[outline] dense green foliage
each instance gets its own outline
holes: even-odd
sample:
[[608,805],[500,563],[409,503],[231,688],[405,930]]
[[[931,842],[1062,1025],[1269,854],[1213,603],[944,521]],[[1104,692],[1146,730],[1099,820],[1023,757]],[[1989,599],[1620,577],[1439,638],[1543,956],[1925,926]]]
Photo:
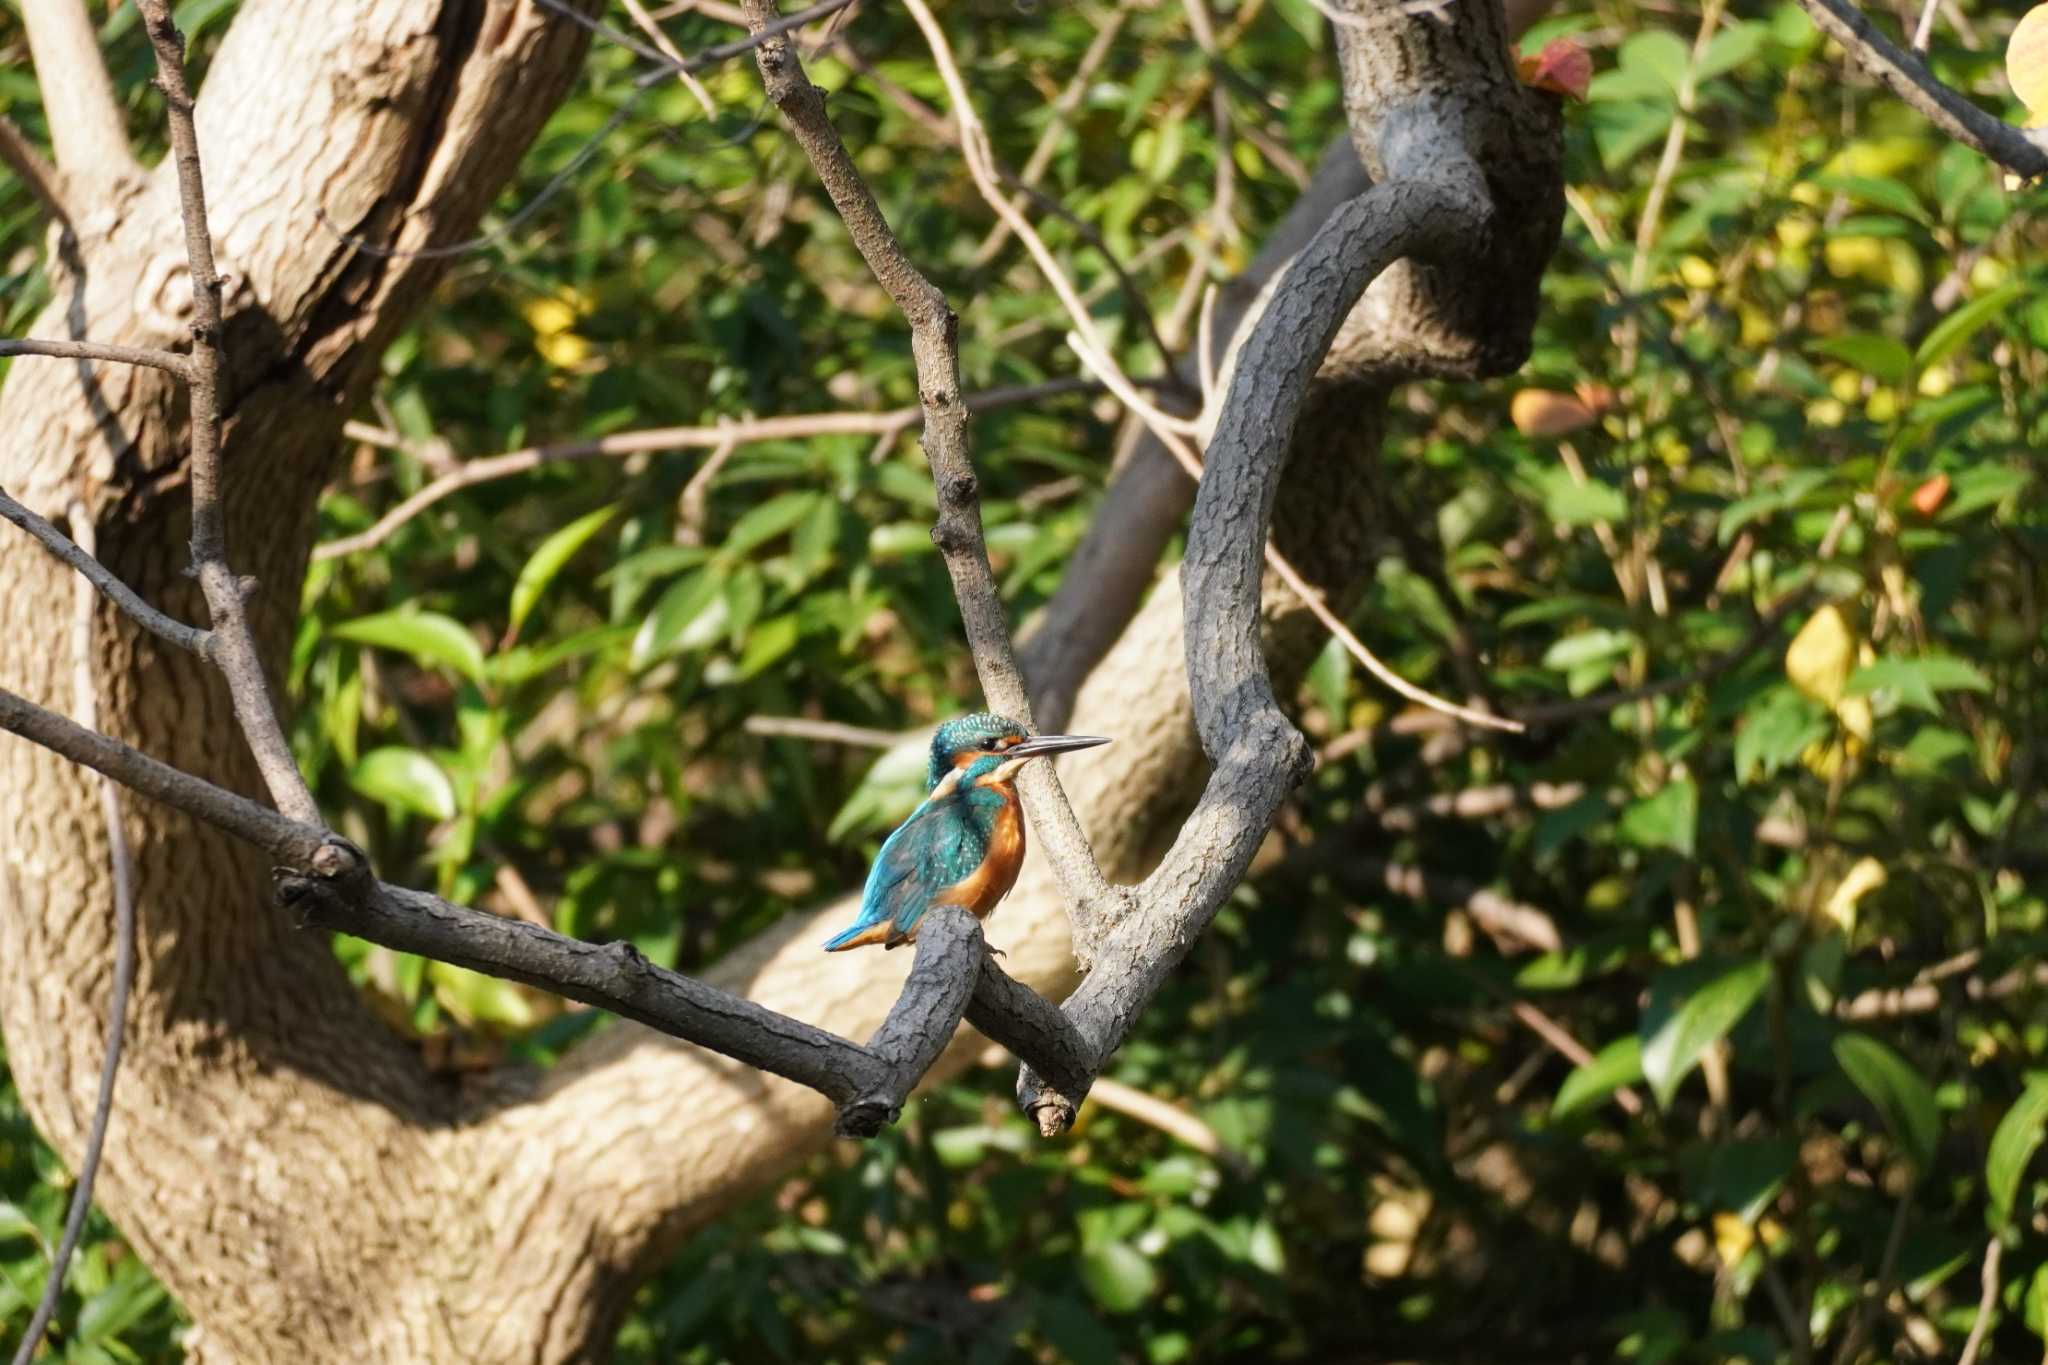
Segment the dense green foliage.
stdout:
[[[1601,74],[1567,121],[1573,200],[1531,363],[1516,381],[1408,394],[1384,456],[1391,542],[1353,625],[1408,678],[1511,711],[1676,679],[1666,690],[1503,738],[1419,727],[1332,647],[1305,686],[1304,725],[1329,754],[1283,821],[1286,847],[1228,908],[1112,1073],[1201,1117],[1228,1150],[1217,1158],[1095,1106],[1068,1141],[1033,1136],[992,1068],[939,1089],[878,1142],[839,1149],[695,1239],[643,1294],[620,1342],[623,1360],[1799,1359],[1924,1359],[1953,1357],[1976,1317],[1986,1235],[2004,1246],[1987,1360],[2037,1356],[2048,1303],[2047,1183],[2028,1165],[2048,1112],[2035,956],[2048,938],[2039,740],[2048,548],[2039,484],[2048,337],[2039,189],[2024,190],[1847,71],[1791,3],[1740,3],[1703,48],[1662,9],[1606,0],[1545,23],[1528,42],[1576,30]],[[979,704],[944,574],[925,534],[934,499],[910,435],[741,445],[699,501],[684,495],[707,450],[559,464],[456,494],[375,549],[315,565],[292,667],[300,755],[328,812],[390,875],[513,912],[499,869],[513,866],[561,928],[695,968],[788,911],[850,886],[916,791],[916,761],[745,732],[747,717],[799,714],[900,731]],[[709,82],[719,118],[664,85],[528,220],[457,266],[422,321],[389,350],[370,423],[405,438],[405,452],[359,447],[322,507],[326,538],[361,530],[447,459],[631,429],[915,404],[905,333],[739,62]],[[1216,13],[1226,56],[1204,58],[1178,5],[1134,8],[1050,158],[1043,189],[1090,226],[1182,338],[1189,269],[1227,279],[1284,209],[1340,119],[1326,29],[1300,0],[1249,0]],[[976,265],[991,220],[957,159],[879,86],[827,55],[809,67],[891,220],[956,301],[971,390],[1074,374],[1060,311],[1014,242]],[[1106,481],[1115,410],[1073,395],[985,413],[974,425],[992,547],[1015,617],[1045,600]],[[399,1023],[445,1042],[451,1065],[512,1049],[543,1062],[597,1020],[533,992],[346,942],[338,950]],[[1004,163],[1024,164],[1101,14],[984,2],[945,12]],[[60,1359],[170,1359],[174,1311],[100,1222],[73,1274]],[[0,1090],[0,1322],[19,1331],[60,1218],[66,1178]],[[503,205],[529,203],[627,96],[637,59],[601,46]],[[910,21],[882,5],[861,10],[847,40],[891,85],[943,110],[944,93]],[[1096,247],[1052,217],[1044,229],[1140,376],[1160,359]],[[1936,70],[2016,117],[1997,66],[2008,18],[1977,17],[1967,35],[1937,25]],[[45,300],[32,204],[0,185],[10,331]],[[1482,891],[1547,915],[1560,949],[1480,932]],[[33,88],[21,64],[0,64],[0,108],[37,130]],[[1597,1055],[1577,1068],[1530,1026],[1538,1011]],[[1429,900],[1388,891],[1387,864],[1430,874]],[[731,31],[687,15],[670,32],[690,51]],[[140,129],[156,116],[137,61],[124,68]],[[1215,229],[1219,156],[1231,162],[1230,232]],[[1210,118],[1213,82],[1239,135],[1223,148]],[[1867,991],[1940,982],[1888,1010]]]

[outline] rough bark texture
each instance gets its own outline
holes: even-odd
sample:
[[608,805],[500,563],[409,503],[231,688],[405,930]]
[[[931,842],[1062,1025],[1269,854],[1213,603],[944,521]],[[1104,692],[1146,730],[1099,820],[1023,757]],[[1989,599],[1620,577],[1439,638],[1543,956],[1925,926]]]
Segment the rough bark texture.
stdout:
[[[637,1282],[692,1229],[826,1142],[829,1108],[815,1094],[627,1025],[604,1029],[547,1075],[509,1069],[461,1095],[447,1088],[357,1000],[319,937],[296,931],[270,908],[264,859],[156,806],[124,802],[138,859],[142,960],[102,1191],[102,1203],[195,1318],[195,1359],[555,1361],[601,1357]],[[199,132],[228,294],[226,484],[236,568],[264,580],[255,622],[268,659],[283,658],[319,489],[339,433],[383,343],[425,297],[435,263],[355,253],[314,223],[320,208],[345,230],[411,248],[465,236],[575,71],[581,31],[517,0],[371,0],[363,8],[246,0],[201,92]],[[90,1106],[111,957],[107,858],[90,776],[11,739],[0,749],[0,1021],[23,1098],[60,1153],[75,1159]],[[180,406],[165,376],[81,362],[17,361],[0,398],[0,430],[38,434],[0,449],[0,482],[46,515],[78,496],[94,511],[104,558],[149,601],[189,621],[205,619],[183,570],[188,519]],[[1111,879],[1141,876],[1167,846],[1207,772],[1185,689],[1179,585],[1169,574],[1093,672],[1085,659],[1032,671],[1039,694],[1075,699],[1041,721],[1118,735],[1115,764],[1086,753],[1064,762],[1065,785]],[[189,298],[167,165],[86,215],[41,334],[176,348]],[[1282,546],[1311,577],[1341,592],[1372,562],[1368,511],[1384,390],[1334,378],[1312,390],[1275,515]],[[248,793],[259,788],[216,677],[102,610],[93,662],[105,729],[160,758]],[[848,1036],[866,1036],[897,996],[908,955],[821,955],[815,940],[846,912],[838,904],[790,921],[718,965],[711,982]],[[0,538],[0,684],[48,706],[65,704],[67,570],[12,533]],[[1057,999],[1075,980],[1064,918],[1049,870],[1035,858],[989,930],[1014,975]],[[1320,641],[1307,615],[1268,585],[1265,642],[1283,696]],[[1385,330],[1354,328],[1324,374],[1367,373]],[[978,1047],[964,1037],[938,1068],[957,1071]]]

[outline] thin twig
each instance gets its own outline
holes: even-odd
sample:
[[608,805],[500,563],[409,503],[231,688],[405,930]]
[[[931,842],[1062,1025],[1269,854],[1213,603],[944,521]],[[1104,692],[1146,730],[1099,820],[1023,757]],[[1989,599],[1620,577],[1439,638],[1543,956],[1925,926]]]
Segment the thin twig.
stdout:
[[746,733],[768,737],[801,739],[857,747],[884,749],[892,748],[905,740],[903,735],[889,731],[800,717],[750,716],[742,724]]
[[168,372],[181,379],[190,380],[191,368],[188,358],[177,353],[151,348],[43,338],[0,339],[0,357],[32,356],[112,362],[154,368]]
[[2048,173],[2048,141],[2040,130],[2022,130],[2004,122],[1938,80],[1918,57],[1899,49],[1847,0],[1798,0],[1822,31],[1839,43],[1896,96],[1928,118],[1940,130],[2015,173],[2030,180]]
[[1090,1099],[1108,1109],[1154,1128],[1185,1145],[1214,1158],[1234,1174],[1242,1176],[1252,1173],[1252,1165],[1244,1155],[1225,1143],[1208,1123],[1177,1105],[1114,1079],[1105,1077],[1095,1080],[1089,1093]]
[[181,623],[149,606],[98,560],[68,538],[50,522],[10,497],[0,488],[0,517],[27,532],[57,559],[73,568],[134,621],[165,641],[210,661],[213,656],[211,633]]
[[226,680],[240,726],[274,802],[281,811],[304,823],[317,824],[321,819],[279,724],[247,616],[247,602],[256,585],[237,577],[228,564],[220,469],[220,443],[223,412],[220,388],[222,327],[221,284],[214,262],[191,99],[183,69],[184,39],[173,23],[167,0],[137,0],[156,58],[177,175],[194,307],[188,380],[190,399],[191,554],[194,568],[212,617],[213,660]]
[[69,222],[71,215],[60,194],[60,174],[11,119],[0,115],[0,164],[13,171],[52,216],[60,221]]
[[1780,623],[1810,600],[1810,589],[1795,592],[1758,620],[1744,640],[1689,673],[1635,687],[1565,702],[1515,709],[1513,716],[1531,726],[1549,725],[1590,716],[1603,715],[1622,705],[1680,692],[1710,680],[1732,668],[1775,639]]
[[[13,1365],[29,1365],[59,1305],[68,1265],[81,1239],[103,1153],[123,1047],[128,1003],[134,975],[136,953],[135,870],[114,781],[103,775],[97,778],[113,886],[116,942],[113,980],[107,1008],[106,1041],[96,1098],[67,1215],[57,1249],[51,1258],[45,1288],[13,1359]],[[97,599],[94,584],[83,577],[76,580],[71,641],[73,656],[73,709],[81,726],[89,729],[97,726],[98,701],[92,666],[92,627]],[[94,546],[92,522],[81,504],[73,503],[69,520],[80,549],[90,557]]]
[[1976,1314],[1962,1350],[1955,1365],[1974,1365],[1989,1330],[2000,1287],[2000,1264],[2002,1257],[2002,1242],[1995,1233],[1987,1241],[1980,1279],[1981,1290]]
[[[463,488],[524,473],[547,464],[695,448],[834,435],[888,435],[922,423],[923,409],[904,408],[875,413],[824,413],[774,417],[714,425],[650,429],[539,446],[468,461],[410,495],[366,530],[316,546],[312,555],[315,562],[358,552],[379,545],[422,511]],[[984,412],[1067,394],[1099,391],[1100,385],[1084,378],[1062,378],[1038,384],[994,389],[965,397],[968,412]]]
[[[1185,438],[1199,430],[1202,424],[1168,416],[1152,404],[1136,397],[1131,382],[1121,371],[1072,284],[1032,224],[1003,197],[994,182],[988,139],[946,35],[922,0],[907,0],[953,101],[961,148],[982,198],[1022,240],[1075,326],[1068,342],[1087,368],[1137,415],[1198,484],[1202,477],[1202,462]],[[1358,661],[1389,688],[1419,704],[1446,712],[1474,725],[1512,732],[1522,729],[1521,724],[1453,703],[1407,681],[1373,654],[1341,621],[1294,566],[1269,542],[1263,552],[1267,563]]]
[[[1016,179],[1022,187],[1036,189],[1068,130],[1067,122],[1084,97],[1103,61],[1107,58],[1130,12],[1121,4],[1095,20],[1095,34],[1057,97],[1049,104],[1049,119]],[[971,266],[978,270],[986,267],[1006,242],[1011,230],[1007,221],[1000,218],[969,258]]]
[[1934,18],[1942,0],[1924,0],[1924,4],[1911,41],[1912,50],[1916,53],[1924,55],[1929,49]]

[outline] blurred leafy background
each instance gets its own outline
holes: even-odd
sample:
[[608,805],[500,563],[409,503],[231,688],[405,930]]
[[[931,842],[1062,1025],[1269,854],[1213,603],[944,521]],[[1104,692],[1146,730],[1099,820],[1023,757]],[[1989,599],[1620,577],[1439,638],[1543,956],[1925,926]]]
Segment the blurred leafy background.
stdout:
[[[1030,1136],[997,1069],[939,1088],[878,1142],[837,1149],[695,1238],[642,1294],[619,1339],[620,1360],[1951,1360],[1980,1316],[1980,1264],[1999,1247],[1980,1360],[2033,1359],[2048,1331],[2048,1187],[2029,1163],[2048,1119],[2042,992],[2044,529],[2038,482],[2048,338],[2043,202],[1850,71],[1791,2],[1707,6],[1568,0],[1523,46],[1568,33],[1595,57],[1591,98],[1567,112],[1571,205],[1530,364],[1513,382],[1405,393],[1385,455],[1388,503],[1406,512],[1352,624],[1405,675],[1440,690],[1568,713],[1514,740],[1448,730],[1396,706],[1330,649],[1304,687],[1304,724],[1324,754],[1264,858],[1112,1073],[1198,1122],[1195,1142],[1097,1103],[1061,1143]],[[375,547],[315,564],[291,669],[298,752],[330,817],[390,875],[690,968],[860,878],[879,839],[917,797],[914,761],[747,730],[750,717],[803,716],[897,734],[978,704],[944,572],[925,534],[934,503],[911,431],[741,444],[702,482],[709,448],[558,464],[456,493]],[[511,224],[630,95],[639,59],[601,44],[492,221],[508,230],[454,268],[423,320],[396,343],[322,514],[324,539],[353,534],[458,460],[626,430],[915,404],[906,335],[739,61],[707,77],[715,118],[678,86],[656,86],[559,193]],[[1242,267],[1341,121],[1326,22],[1301,0],[1218,0],[1219,59],[1204,56],[1180,4],[1041,6],[980,0],[943,10],[1003,162],[1024,166],[1073,81],[1041,187],[1088,227],[1039,216],[1133,374],[1162,372],[1148,329],[1101,253],[1120,260],[1173,345],[1189,339],[1200,286]],[[1074,373],[1061,312],[1036,276],[914,110],[945,99],[914,26],[871,5],[808,67],[898,232],[957,302],[969,389],[1035,384]],[[1046,599],[1106,483],[1116,410],[1071,393],[981,414],[976,441],[995,565],[1018,618]],[[454,1072],[513,1051],[543,1064],[600,1018],[526,989],[343,940],[350,971]],[[177,1359],[179,1313],[109,1224],[93,1221],[49,1358],[85,1362]],[[70,1180],[0,1087],[0,1342],[21,1330],[40,1288]],[[1934,26],[1935,70],[2017,119],[2000,64],[2011,15],[1963,2]],[[0,310],[17,333],[48,298],[35,205],[0,182]],[[107,13],[102,32],[143,143],[161,123],[131,5]],[[0,4],[0,110],[44,133],[16,13]],[[664,25],[686,52],[732,37],[731,26],[679,5]],[[233,16],[233,0],[186,0],[200,58]],[[1663,682],[1657,695],[1569,714],[1575,698]]]

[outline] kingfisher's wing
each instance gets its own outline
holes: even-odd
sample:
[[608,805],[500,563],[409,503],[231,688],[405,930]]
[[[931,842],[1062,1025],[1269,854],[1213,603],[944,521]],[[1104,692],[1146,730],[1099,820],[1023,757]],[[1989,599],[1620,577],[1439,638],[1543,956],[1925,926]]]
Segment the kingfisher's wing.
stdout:
[[985,840],[961,808],[961,799],[951,792],[923,803],[883,844],[867,879],[860,913],[853,927],[827,945],[831,947],[873,942],[897,943],[908,937],[934,898],[977,867],[985,853]]

